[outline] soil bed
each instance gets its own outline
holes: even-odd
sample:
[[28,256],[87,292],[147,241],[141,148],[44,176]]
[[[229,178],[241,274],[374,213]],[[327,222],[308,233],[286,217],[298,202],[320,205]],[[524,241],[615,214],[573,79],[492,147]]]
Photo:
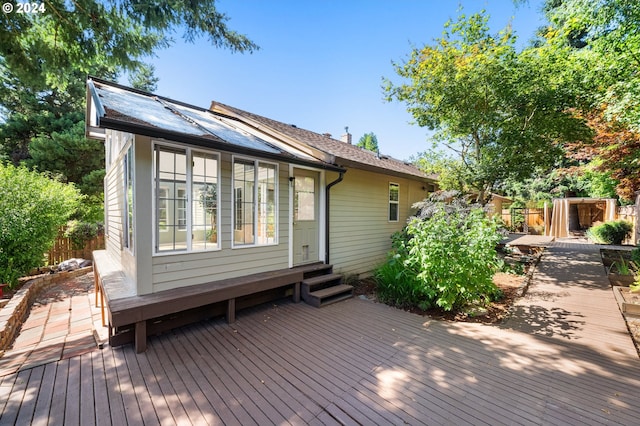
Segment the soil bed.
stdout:
[[[519,275],[503,273],[499,273],[494,276],[494,283],[503,291],[503,297],[499,300],[491,303],[486,309],[471,315],[465,312],[444,311],[442,308],[433,308],[426,310],[415,308],[408,309],[410,312],[440,320],[447,321],[453,321],[483,323],[497,323],[503,320],[508,314],[511,307],[520,294],[520,288],[523,284],[526,277],[525,275]],[[358,296],[364,296],[370,299],[377,301],[375,294],[376,285],[373,278],[369,278],[358,281],[354,285],[354,293]]]

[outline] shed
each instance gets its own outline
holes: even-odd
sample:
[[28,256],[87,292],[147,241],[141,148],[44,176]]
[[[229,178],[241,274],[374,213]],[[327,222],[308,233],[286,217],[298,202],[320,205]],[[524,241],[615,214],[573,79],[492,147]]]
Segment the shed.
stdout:
[[617,203],[616,199],[604,198],[588,198],[575,197],[569,198],[553,199],[552,217],[550,231],[550,235],[557,238],[567,237],[575,233],[580,233],[585,231],[597,222],[605,222],[615,220]]

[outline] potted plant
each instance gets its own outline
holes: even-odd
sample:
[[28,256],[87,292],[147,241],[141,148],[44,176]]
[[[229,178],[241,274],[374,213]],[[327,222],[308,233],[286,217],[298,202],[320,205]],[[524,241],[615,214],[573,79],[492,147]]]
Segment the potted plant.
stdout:
[[608,277],[609,281],[612,286],[618,286],[627,287],[631,285],[635,280],[635,276],[633,272],[634,264],[630,261],[626,261],[621,255],[617,261],[613,262],[608,272]]

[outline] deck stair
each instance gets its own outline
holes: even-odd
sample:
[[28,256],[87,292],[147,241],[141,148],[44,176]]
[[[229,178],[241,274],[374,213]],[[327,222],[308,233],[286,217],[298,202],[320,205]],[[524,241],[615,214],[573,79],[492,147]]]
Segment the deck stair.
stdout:
[[343,275],[334,273],[332,265],[318,263],[302,267],[304,271],[304,277],[301,286],[301,294],[302,298],[306,303],[316,307],[320,307],[347,299],[353,297],[353,286],[345,284],[343,284]]

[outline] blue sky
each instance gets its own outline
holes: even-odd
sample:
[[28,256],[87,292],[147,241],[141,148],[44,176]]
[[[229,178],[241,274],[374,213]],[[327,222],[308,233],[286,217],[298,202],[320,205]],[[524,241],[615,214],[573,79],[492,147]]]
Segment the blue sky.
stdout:
[[208,107],[213,100],[320,133],[330,133],[339,140],[347,125],[355,143],[364,133],[375,132],[382,153],[404,160],[431,147],[427,130],[411,124],[412,118],[401,103],[383,101],[382,77],[400,82],[393,70],[392,61],[401,62],[410,53],[412,46],[423,46],[441,35],[444,23],[451,18],[456,19],[460,4],[467,15],[485,8],[491,17],[490,24],[495,33],[511,22],[522,46],[531,39],[536,28],[545,23],[540,11],[542,0],[531,0],[526,4],[515,7],[512,0],[296,0],[218,0],[218,9],[229,16],[228,26],[252,39],[262,49],[252,54],[235,54],[210,46],[204,38],[194,44],[184,43],[180,34],[176,34],[176,43],[151,60],[160,79],[156,92],[161,95],[202,107]]

